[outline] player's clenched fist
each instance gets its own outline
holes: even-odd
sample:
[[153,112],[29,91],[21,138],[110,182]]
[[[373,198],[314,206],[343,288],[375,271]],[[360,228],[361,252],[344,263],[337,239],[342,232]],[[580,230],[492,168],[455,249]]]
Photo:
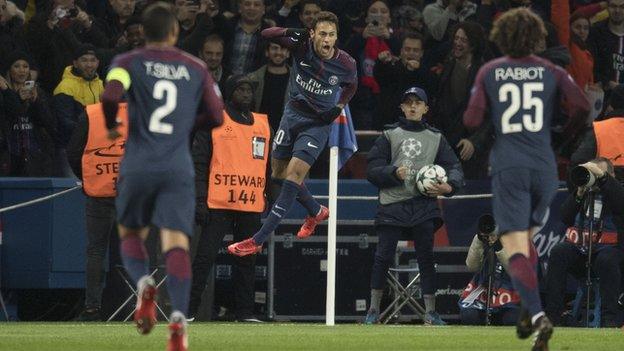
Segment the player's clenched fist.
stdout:
[[286,36],[296,39],[303,39],[307,37],[309,33],[308,29],[302,28],[290,28],[286,30]]

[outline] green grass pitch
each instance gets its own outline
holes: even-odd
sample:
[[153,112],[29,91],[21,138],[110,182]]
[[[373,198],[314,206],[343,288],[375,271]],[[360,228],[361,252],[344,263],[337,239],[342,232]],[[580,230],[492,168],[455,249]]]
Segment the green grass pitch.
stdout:
[[[437,327],[428,327],[412,325],[386,326],[369,326],[350,324],[341,324],[334,327],[327,327],[322,324],[280,324],[276,323],[254,324],[230,323],[192,323],[190,327],[189,350],[242,350],[246,351],[269,350],[432,350],[530,350],[530,339],[518,340],[515,336],[515,329],[507,327],[463,327],[459,326]],[[166,324],[160,322],[150,335],[145,336],[139,335],[130,323],[0,323],[0,350],[22,351],[64,351],[83,350],[140,351],[165,350]],[[550,343],[550,350],[568,350],[611,351],[624,350],[624,331],[617,329],[585,329],[557,328]]]

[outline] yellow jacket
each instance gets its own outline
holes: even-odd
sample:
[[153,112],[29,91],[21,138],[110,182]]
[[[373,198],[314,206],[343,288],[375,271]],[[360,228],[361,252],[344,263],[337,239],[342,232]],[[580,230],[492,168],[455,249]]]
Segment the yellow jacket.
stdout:
[[76,75],[72,72],[72,65],[65,68],[61,81],[54,90],[53,94],[55,95],[63,94],[71,96],[78,102],[84,106],[97,103],[100,101],[100,97],[104,89],[103,82],[97,75],[93,80],[88,81],[83,78]]

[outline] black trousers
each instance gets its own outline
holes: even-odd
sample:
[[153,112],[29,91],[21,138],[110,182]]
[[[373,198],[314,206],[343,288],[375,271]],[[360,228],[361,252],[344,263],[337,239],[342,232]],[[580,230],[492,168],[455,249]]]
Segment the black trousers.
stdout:
[[[576,245],[566,242],[562,242],[553,247],[549,256],[547,276],[547,288],[546,311],[549,317],[556,323],[560,323],[561,315],[564,310],[564,301],[567,273],[571,274],[579,280],[581,284],[585,284],[586,276],[586,265],[587,255],[583,254]],[[617,321],[619,312],[618,299],[622,277],[622,265],[624,261],[624,251],[614,246],[603,246],[596,250],[593,256],[592,272],[599,280],[599,284],[602,307],[602,318],[605,325]]]
[[87,196],[85,209],[87,238],[86,263],[86,280],[85,303],[85,308],[97,308],[101,307],[102,293],[104,287],[105,273],[105,269],[104,264],[111,236],[117,234],[114,198],[99,198]]
[[[218,251],[223,245],[223,239],[226,234],[232,234],[235,242],[250,238],[261,227],[261,213],[255,213],[225,210],[209,210],[205,225],[201,226],[201,234],[192,266],[193,274],[188,315],[192,317],[196,314],[201,303],[201,297],[206,286],[208,277],[213,268]],[[244,318],[253,315],[254,306],[255,254],[243,257],[234,256],[235,263],[233,268],[232,277],[234,287],[236,308],[235,313],[238,318]]]
[[384,289],[386,282],[386,273],[390,265],[394,264],[394,260],[397,244],[399,240],[413,240],[418,264],[421,275],[422,288],[423,294],[434,294],[436,289],[435,278],[435,272],[433,248],[434,236],[433,230],[434,226],[433,220],[428,220],[413,227],[405,227],[381,225],[376,227],[376,231],[378,238],[378,244],[375,255],[374,260],[371,277],[371,289]]

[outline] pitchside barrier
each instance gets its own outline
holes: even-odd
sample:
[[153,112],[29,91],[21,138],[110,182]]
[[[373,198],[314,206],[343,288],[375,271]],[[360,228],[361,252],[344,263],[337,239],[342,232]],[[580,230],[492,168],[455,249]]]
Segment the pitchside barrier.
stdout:
[[[86,241],[84,218],[84,195],[74,179],[40,178],[0,178],[0,218],[3,230],[0,269],[2,289],[61,289],[84,288],[85,247]],[[326,316],[325,310],[327,255],[327,225],[320,226],[317,234],[304,241],[297,239],[295,234],[306,212],[296,204],[258,258],[256,270],[257,282],[256,300],[259,312],[278,320],[323,320]],[[336,320],[357,320],[363,317],[368,306],[370,272],[377,240],[372,221],[377,205],[377,190],[365,180],[340,180],[338,186],[338,208],[336,260]],[[443,317],[452,319],[457,317],[457,298],[470,277],[463,267],[467,249],[476,231],[477,220],[481,214],[491,212],[489,181],[469,182],[464,190],[453,198],[439,200],[446,224],[436,233],[435,250],[439,276],[437,293]],[[536,246],[543,262],[552,247],[562,239],[563,227],[559,220],[559,207],[567,193],[560,191],[553,203],[547,223],[535,238]],[[227,285],[228,274],[231,270],[231,258],[222,253],[218,259],[215,276],[217,287]],[[323,203],[327,203],[327,180],[307,180],[306,185]],[[399,257],[401,264],[413,264],[413,254],[408,250]],[[214,302],[220,303],[218,293]],[[32,204],[32,199],[42,199]]]

